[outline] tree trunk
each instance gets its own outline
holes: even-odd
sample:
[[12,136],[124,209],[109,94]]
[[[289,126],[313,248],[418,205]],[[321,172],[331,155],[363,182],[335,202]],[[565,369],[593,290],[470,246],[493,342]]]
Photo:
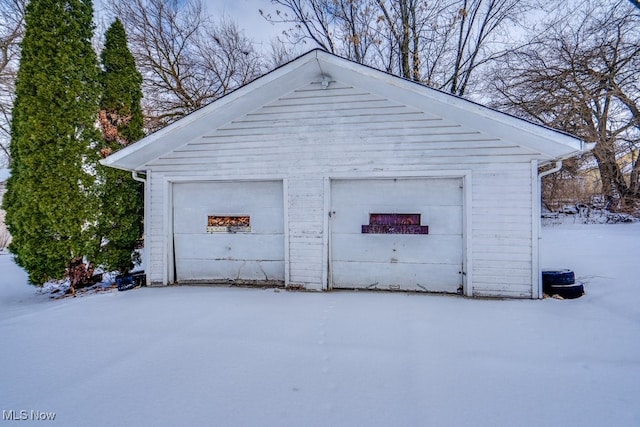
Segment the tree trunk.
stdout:
[[402,68],[402,76],[408,79],[411,79],[410,54],[410,38],[411,40],[410,32],[411,26],[410,26],[407,0],[400,0],[400,4],[402,27],[402,33],[400,49]]
[[630,196],[630,189],[625,180],[624,176],[616,160],[614,144],[609,140],[599,141],[593,152],[594,156],[597,161],[602,183],[602,189],[605,196],[613,208],[617,208],[622,199]]

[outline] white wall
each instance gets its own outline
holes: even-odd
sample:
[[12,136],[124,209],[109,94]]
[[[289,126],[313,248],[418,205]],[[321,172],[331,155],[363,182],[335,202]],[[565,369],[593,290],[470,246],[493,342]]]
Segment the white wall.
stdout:
[[424,176],[436,171],[459,170],[469,171],[472,177],[471,222],[471,243],[473,295],[532,296],[532,161],[539,153],[518,146],[517,141],[508,141],[474,130],[472,117],[440,117],[437,111],[423,111],[354,86],[334,82],[325,90],[315,83],[302,87],[217,129],[204,129],[204,135],[149,163],[147,247],[149,259],[148,277],[152,283],[167,283],[171,278],[170,181],[186,179],[222,180],[235,179],[286,179],[286,200],[288,221],[289,283],[321,290],[327,267],[323,232],[325,224],[326,178],[334,176],[388,176],[398,173]]

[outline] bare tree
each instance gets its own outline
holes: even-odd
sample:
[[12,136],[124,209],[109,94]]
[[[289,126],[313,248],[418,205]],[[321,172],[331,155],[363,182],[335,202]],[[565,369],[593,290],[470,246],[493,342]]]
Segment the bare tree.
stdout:
[[388,66],[389,72],[396,58],[398,63],[397,73],[408,79],[421,80],[421,36],[423,25],[431,20],[424,16],[424,11],[433,10],[433,6],[429,9],[424,8],[418,0],[403,0],[387,2],[380,0],[375,1],[381,13],[379,21],[385,22],[388,43],[386,47],[389,59]]
[[[496,72],[495,90],[503,97],[498,105],[510,108],[515,112],[537,121],[575,134],[587,141],[597,143],[593,153],[599,169],[603,190],[608,199],[623,208],[632,208],[640,202],[640,162],[637,154],[640,147],[640,81],[637,74],[640,69],[640,13],[624,0],[605,5],[594,0],[586,0],[579,4],[569,2],[558,18],[546,23],[539,36],[526,47],[515,51],[506,58],[501,70]],[[629,163],[627,170],[623,170],[623,160]]]
[[27,0],[0,0],[0,166],[10,159],[9,151],[11,112],[14,100],[15,84],[20,53],[20,45],[24,32],[24,20],[25,8]]
[[217,98],[247,83],[263,73],[264,69],[264,60],[256,51],[252,42],[244,36],[243,32],[238,28],[236,23],[224,18],[219,24],[204,27],[202,35],[197,45],[203,71],[213,83],[211,92]]
[[297,56],[295,51],[278,38],[271,41],[270,44],[270,50],[267,54],[267,68],[272,69],[276,68],[292,60]]
[[335,53],[338,46],[338,42],[335,38],[334,31],[335,16],[333,12],[333,0],[271,0],[276,6],[275,14],[267,13],[261,9],[259,11],[261,15],[271,22],[277,23],[290,24],[292,27],[282,32],[285,37],[291,44],[305,43],[310,40],[318,46],[329,52]]
[[200,0],[120,0],[110,4],[110,11],[122,21],[128,33],[131,49],[143,78],[144,107],[147,118],[147,127],[151,130],[161,127],[209,103],[239,86],[253,79],[263,71],[263,65],[253,45],[233,23],[227,21],[217,24],[206,15]]
[[427,2],[418,0],[272,0],[277,7],[275,13],[261,13],[270,22],[290,24],[291,28],[285,33],[291,43],[310,40],[326,50],[407,78],[423,82],[458,95],[465,95],[474,81],[474,77],[480,69],[502,55],[511,47],[509,29],[518,24],[534,6],[532,0],[435,0]]
[[351,0],[347,1],[335,2],[342,44],[346,47],[344,56],[359,63],[365,63],[372,58],[371,53],[374,49],[381,41],[379,37],[377,29],[380,25],[379,13],[374,4],[368,0]]
[[284,39],[293,46],[309,42],[325,50],[353,60],[359,63],[367,63],[369,50],[381,40],[376,35],[375,27],[378,21],[377,8],[371,0],[271,0],[276,6],[275,12],[271,13],[259,10],[263,17],[272,23],[289,24],[290,28],[283,31]]
[[394,73],[419,81],[460,96],[467,95],[471,87],[477,87],[477,82],[482,74],[481,70],[513,47],[513,37],[509,30],[519,27],[529,11],[534,10],[534,2],[527,0],[435,0],[428,2],[409,0],[391,1],[375,0],[379,7],[393,37],[391,47],[401,65]]
[[457,16],[453,21],[453,25],[457,34],[454,45],[455,59],[449,76],[444,83],[443,87],[450,92],[459,95],[464,95],[467,91],[472,78],[477,68],[492,61],[501,56],[510,48],[508,28],[517,25],[519,17],[523,16],[532,8],[528,2],[521,0],[464,0],[458,4]]
[[415,0],[386,1],[382,0],[273,0],[277,10],[273,13],[259,12],[270,22],[290,25],[289,29],[282,32],[286,40],[293,45],[310,42],[325,50],[355,61],[393,72],[408,78],[417,77],[420,62],[419,53],[419,32],[426,21],[421,13],[425,9],[422,2]]

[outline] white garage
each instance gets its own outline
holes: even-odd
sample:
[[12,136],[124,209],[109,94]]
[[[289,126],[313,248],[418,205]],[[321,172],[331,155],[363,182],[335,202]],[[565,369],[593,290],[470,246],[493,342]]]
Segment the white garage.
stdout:
[[538,248],[540,208],[540,175],[555,171],[563,159],[585,152],[589,147],[574,137],[427,87],[315,49],[201,109],[103,160],[103,164],[132,172],[136,178],[145,181],[145,262],[148,284],[154,286],[199,282],[204,283],[273,284],[310,290],[363,289],[458,293],[468,296],[542,298]]
[[463,286],[464,255],[463,226],[463,180],[459,178],[399,178],[393,179],[331,180],[331,275],[333,288],[353,288],[461,293]]

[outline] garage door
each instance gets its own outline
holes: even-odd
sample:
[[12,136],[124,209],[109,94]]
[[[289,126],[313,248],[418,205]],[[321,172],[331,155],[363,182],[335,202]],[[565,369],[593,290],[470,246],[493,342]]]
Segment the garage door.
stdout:
[[176,280],[180,282],[208,282],[231,281],[239,283],[264,282],[284,282],[284,241],[283,186],[281,181],[256,182],[215,182],[177,183],[173,185],[173,213],[175,266]]
[[355,288],[441,292],[457,293],[462,289],[463,239],[462,178],[425,178],[418,179],[333,180],[331,186],[331,275],[333,288]]

